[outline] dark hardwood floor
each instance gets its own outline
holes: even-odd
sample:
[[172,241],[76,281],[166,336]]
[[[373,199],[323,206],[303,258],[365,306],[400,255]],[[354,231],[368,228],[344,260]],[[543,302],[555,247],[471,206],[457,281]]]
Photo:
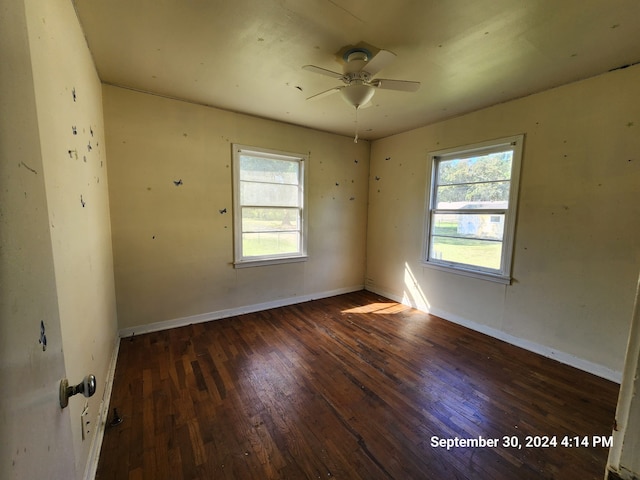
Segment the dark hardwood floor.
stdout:
[[[98,479],[377,479],[603,479],[608,449],[593,443],[609,438],[613,424],[618,385],[364,291],[121,340],[111,402],[124,421],[106,430],[97,475]],[[441,447],[439,442],[456,439],[496,439],[496,445]]]

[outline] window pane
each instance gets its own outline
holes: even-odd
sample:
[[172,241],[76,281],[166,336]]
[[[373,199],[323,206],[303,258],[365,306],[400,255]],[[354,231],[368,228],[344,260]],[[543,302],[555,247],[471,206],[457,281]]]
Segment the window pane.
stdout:
[[476,208],[508,208],[510,181],[501,181],[499,182],[491,182],[438,186],[436,192],[436,208],[441,209]]
[[299,206],[299,190],[297,185],[283,185],[264,183],[260,183],[240,181],[240,201],[242,205],[277,206]]
[[466,238],[453,238],[434,236],[433,235],[430,254],[430,259],[440,260],[497,270],[501,268],[502,243],[498,242]]
[[501,180],[509,180],[511,177],[511,166],[513,153],[510,149],[509,151],[495,153],[469,158],[461,159],[441,160],[437,163],[438,167],[437,182],[440,185]]
[[306,252],[306,241],[303,229],[307,210],[303,208],[304,199],[305,163],[307,156],[303,154],[291,154],[284,152],[234,144],[233,150],[234,206],[234,264],[239,268],[255,265],[263,260],[270,263],[277,263],[281,259],[301,259]]
[[472,238],[502,241],[504,232],[505,214],[470,214],[434,214],[432,224],[432,235]]
[[284,254],[291,253],[300,253],[300,236],[299,232],[263,232],[261,233],[246,233],[242,234],[242,242],[243,254],[245,257],[256,256],[263,256]]
[[279,208],[248,208],[242,207],[242,232],[249,232],[273,231],[292,230],[298,230],[300,225],[299,218],[299,210],[295,209]]
[[241,155],[240,159],[240,181],[247,181],[265,182],[283,184],[297,185],[299,176],[299,161],[278,160]]

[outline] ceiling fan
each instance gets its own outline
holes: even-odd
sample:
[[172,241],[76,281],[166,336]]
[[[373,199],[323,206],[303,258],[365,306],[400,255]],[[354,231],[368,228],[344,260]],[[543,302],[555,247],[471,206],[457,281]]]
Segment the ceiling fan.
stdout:
[[344,63],[343,74],[313,65],[304,65],[302,69],[341,80],[345,85],[335,87],[307,98],[307,100],[316,100],[337,92],[341,93],[344,100],[356,109],[356,131],[354,142],[358,141],[357,122],[357,115],[358,109],[367,106],[377,89],[384,89],[408,92],[416,92],[420,86],[420,82],[399,80],[373,78],[377,73],[395,59],[396,55],[388,50],[380,50],[373,56],[367,48],[357,47],[346,51],[343,56]]
[[385,89],[408,92],[417,91],[420,86],[420,82],[388,79],[378,79],[372,78],[382,69],[395,59],[395,54],[386,50],[380,50],[374,57],[367,48],[357,47],[346,51],[343,56],[344,63],[343,74],[312,65],[306,65],[301,68],[306,70],[341,80],[345,85],[335,87],[307,98],[308,101],[318,99],[340,91],[346,101],[357,109],[367,104],[373,96],[376,89]]

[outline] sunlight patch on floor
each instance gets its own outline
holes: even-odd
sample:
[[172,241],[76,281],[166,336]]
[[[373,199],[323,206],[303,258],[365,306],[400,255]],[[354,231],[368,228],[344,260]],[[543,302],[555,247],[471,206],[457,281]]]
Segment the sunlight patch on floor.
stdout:
[[395,314],[403,312],[410,309],[410,307],[396,302],[377,302],[366,305],[345,310],[342,311],[342,313],[360,313]]

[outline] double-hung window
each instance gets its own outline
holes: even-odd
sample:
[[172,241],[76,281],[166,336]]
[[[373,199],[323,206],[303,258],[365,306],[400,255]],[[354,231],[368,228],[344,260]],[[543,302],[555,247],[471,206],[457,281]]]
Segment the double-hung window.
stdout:
[[234,144],[233,151],[235,267],[302,261],[306,258],[306,216],[304,188],[306,155],[288,153]]
[[472,276],[486,278],[504,283],[510,283],[511,264],[515,226],[521,156],[524,136],[520,135],[493,141],[430,153],[432,164],[428,205],[424,260],[427,266]]

